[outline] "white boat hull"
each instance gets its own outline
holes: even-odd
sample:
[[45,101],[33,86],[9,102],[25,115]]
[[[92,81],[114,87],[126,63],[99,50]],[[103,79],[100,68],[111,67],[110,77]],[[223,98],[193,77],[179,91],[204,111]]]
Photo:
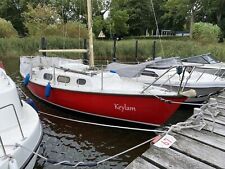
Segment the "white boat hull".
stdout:
[[1,139],[0,146],[0,169],[18,169],[16,168],[24,169],[32,169],[35,164],[37,156],[35,154],[39,149],[42,138],[42,128],[39,117],[37,113],[27,102],[21,101],[18,95],[16,86],[14,82],[7,76],[4,70],[0,68],[0,135]]

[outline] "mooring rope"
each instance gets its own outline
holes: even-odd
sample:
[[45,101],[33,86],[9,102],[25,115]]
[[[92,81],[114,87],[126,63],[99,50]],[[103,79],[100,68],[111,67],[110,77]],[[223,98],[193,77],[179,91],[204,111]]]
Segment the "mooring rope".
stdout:
[[126,153],[140,147],[140,146],[144,145],[153,141],[155,137],[152,138],[137,145],[126,150],[114,155],[100,161],[96,162],[83,162],[81,161],[76,163],[68,161],[68,160],[59,161],[50,159],[39,154],[20,144],[16,143],[16,147],[20,147],[29,152],[34,154],[43,159],[47,162],[54,165],[61,165],[75,167],[73,168],[80,167],[92,167],[97,166],[105,162],[117,157]]
[[153,132],[160,133],[164,133],[165,131],[153,129],[148,129],[138,128],[126,127],[120,126],[110,125],[98,123],[91,122],[78,120],[64,117],[51,114],[40,111],[39,112],[39,113],[49,116],[60,119],[68,121],[75,122],[79,123],[92,125],[104,127],[115,128],[120,129],[133,130],[140,131]]
[[185,105],[200,106],[206,105],[204,104],[196,103],[184,102],[180,102],[171,100],[165,99],[164,98],[157,95],[153,95],[153,96],[166,103],[178,104]]

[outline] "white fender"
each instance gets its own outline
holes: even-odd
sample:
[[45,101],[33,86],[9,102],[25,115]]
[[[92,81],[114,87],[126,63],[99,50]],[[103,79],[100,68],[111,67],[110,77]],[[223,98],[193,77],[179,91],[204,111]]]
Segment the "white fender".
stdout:
[[11,158],[9,161],[9,169],[19,169],[16,159]]

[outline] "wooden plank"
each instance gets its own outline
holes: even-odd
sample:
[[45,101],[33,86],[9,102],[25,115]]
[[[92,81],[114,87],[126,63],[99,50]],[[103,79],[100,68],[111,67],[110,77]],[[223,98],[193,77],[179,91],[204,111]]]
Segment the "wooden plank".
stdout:
[[192,129],[187,129],[189,130],[184,130],[176,132],[177,133],[178,133],[185,136],[193,139],[203,143],[219,149],[225,151],[225,137],[218,135],[209,131],[203,130],[199,131]]
[[152,146],[141,156],[143,156],[153,162],[151,163],[156,163],[156,164],[165,168],[182,169],[211,169],[214,168],[204,163],[198,161],[181,153],[176,151],[172,149],[161,149],[154,146]]
[[197,141],[192,139],[178,134],[172,133],[171,134],[178,140],[170,147],[173,149],[189,156],[193,158],[209,165],[213,167],[225,168],[225,164],[224,162],[225,156],[225,152],[218,149],[216,149],[210,146]]
[[207,124],[203,129],[208,131],[212,131],[212,129],[214,133],[219,134],[223,136],[225,136],[225,126],[217,123],[214,124],[214,126],[213,126],[213,122],[206,120],[204,120],[208,123]]
[[[215,122],[222,125],[225,125],[225,117],[220,115],[217,115],[215,118]],[[204,115],[204,119],[210,121],[214,122],[213,121],[213,120],[212,116],[208,115]]]
[[125,169],[159,169],[159,168],[143,159],[144,158],[137,157],[133,162],[128,165]]

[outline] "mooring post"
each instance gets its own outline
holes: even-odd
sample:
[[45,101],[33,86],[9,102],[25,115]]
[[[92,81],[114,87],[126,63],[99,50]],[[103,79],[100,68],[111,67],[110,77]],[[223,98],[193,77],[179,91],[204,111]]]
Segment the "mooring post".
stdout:
[[[87,65],[88,63],[88,56],[86,52],[84,52],[83,55],[83,64]],[[84,39],[83,44],[83,48],[86,49],[87,49],[87,39]]]
[[[42,37],[41,40],[41,45],[40,46],[42,50],[46,50],[47,48],[47,39],[44,37]],[[42,55],[45,56],[46,56],[46,52],[42,52]]]
[[113,50],[113,62],[116,62],[116,41],[118,40],[114,39]]
[[152,54],[152,59],[155,60],[156,54],[156,41],[153,41]]
[[135,47],[135,57],[136,61],[138,61],[137,57],[138,59],[138,40],[136,40]]

